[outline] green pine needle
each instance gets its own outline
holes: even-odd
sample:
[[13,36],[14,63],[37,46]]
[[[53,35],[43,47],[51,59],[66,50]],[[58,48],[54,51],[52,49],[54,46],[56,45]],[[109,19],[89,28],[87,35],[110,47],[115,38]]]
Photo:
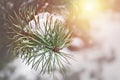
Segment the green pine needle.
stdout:
[[[41,67],[40,72],[42,74],[47,73],[45,72],[51,73],[56,69],[60,69],[61,72],[64,72],[65,66],[64,68],[64,63],[68,63],[69,65],[69,60],[68,62],[67,57],[68,55],[63,52],[61,52],[62,49],[69,46],[70,41],[71,33],[67,28],[62,21],[58,19],[54,20],[52,15],[48,16],[45,22],[43,22],[44,26],[40,26],[40,19],[39,17],[35,18],[35,11],[37,10],[31,7],[30,8],[26,8],[22,10],[17,14],[18,13],[14,12],[14,17],[12,16],[9,17],[9,22],[10,26],[9,27],[12,31],[12,41],[10,45],[8,46],[10,47],[9,52],[21,57],[28,65],[32,64],[32,68],[36,70],[40,67]],[[31,20],[34,21],[35,25],[35,26],[33,29]]]

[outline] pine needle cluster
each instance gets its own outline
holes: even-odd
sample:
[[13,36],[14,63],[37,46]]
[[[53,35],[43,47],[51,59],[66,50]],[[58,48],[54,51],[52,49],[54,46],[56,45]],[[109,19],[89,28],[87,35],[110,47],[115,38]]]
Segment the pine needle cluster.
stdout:
[[[52,72],[56,69],[60,69],[60,71],[64,72],[64,63],[69,63],[69,62],[67,58],[68,56],[69,58],[68,54],[65,53],[61,51],[63,48],[68,47],[70,43],[71,33],[68,28],[64,25],[64,22],[58,19],[54,19],[53,16],[49,15],[45,21],[41,23],[40,22],[41,19],[39,17],[35,17],[36,15],[36,9],[31,7],[23,9],[22,8],[19,12],[19,13],[14,12],[14,17],[12,16],[9,17],[9,28],[13,31],[9,33],[13,34],[11,39],[12,41],[10,45],[9,46],[9,53],[11,53],[21,57],[28,65],[32,64],[32,68],[35,70],[38,70],[36,69],[40,68],[40,73],[43,74],[47,72],[47,73],[51,73]],[[31,21],[34,21],[34,29],[31,22]],[[42,24],[44,25],[41,25]]]

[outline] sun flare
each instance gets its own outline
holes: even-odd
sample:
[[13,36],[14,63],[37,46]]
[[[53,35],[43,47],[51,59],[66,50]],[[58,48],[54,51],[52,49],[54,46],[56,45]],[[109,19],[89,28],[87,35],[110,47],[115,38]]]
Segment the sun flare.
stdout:
[[83,6],[84,10],[88,12],[93,11],[95,10],[96,6],[96,4],[92,2],[88,1],[90,2],[86,2]]
[[98,13],[102,10],[101,9],[102,4],[100,0],[78,0],[73,2],[73,6],[72,10],[75,12],[73,13],[79,16],[81,15],[84,16],[88,16],[89,17]]
[[85,0],[81,3],[83,4],[79,7],[82,7],[82,11],[85,15],[86,13],[89,14],[96,14],[99,10],[100,12],[100,4],[98,0]]

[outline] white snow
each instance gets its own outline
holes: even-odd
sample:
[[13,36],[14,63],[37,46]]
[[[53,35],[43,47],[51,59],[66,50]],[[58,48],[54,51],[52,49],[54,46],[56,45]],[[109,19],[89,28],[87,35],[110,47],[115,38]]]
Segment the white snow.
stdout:
[[[64,49],[64,50],[73,56],[74,60],[71,60],[70,58],[71,65],[66,65],[68,72],[63,76],[71,77],[73,78],[66,78],[69,80],[75,79],[74,75],[76,75],[76,72],[79,76],[78,77],[79,80],[120,80],[120,75],[119,77],[120,71],[120,13],[105,12],[105,13],[100,14],[99,16],[92,19],[91,20],[91,28],[90,33],[93,37],[95,41],[99,44],[91,48],[73,52],[67,49]],[[39,72],[36,72],[30,69],[30,66],[27,66],[22,63],[21,59],[15,59],[14,61],[8,64],[8,66],[11,66],[16,67],[15,72],[12,74],[11,75],[9,80],[16,80],[17,77],[21,75],[24,75],[26,78],[26,80],[35,80],[38,75]],[[73,39],[73,44],[78,46],[81,44],[83,45],[81,41],[78,41],[78,39]],[[64,80],[65,77],[64,77],[58,72],[56,72],[56,76],[60,79],[58,80]],[[3,76],[4,72],[7,69],[5,68],[4,70],[0,72],[0,76]]]

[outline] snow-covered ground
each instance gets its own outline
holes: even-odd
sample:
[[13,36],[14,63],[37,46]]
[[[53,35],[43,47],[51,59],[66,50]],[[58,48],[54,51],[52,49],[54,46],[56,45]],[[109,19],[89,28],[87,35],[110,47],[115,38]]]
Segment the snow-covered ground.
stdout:
[[[57,78],[58,76],[58,80],[120,80],[120,41],[120,13],[104,12],[106,13],[100,14],[100,15],[96,17],[91,19],[91,27],[90,33],[93,37],[97,44],[97,45],[94,46],[90,48],[78,51],[73,51],[73,52],[67,49],[65,49],[65,51],[73,55],[74,60],[71,60],[70,58],[71,65],[66,65],[66,67],[68,71],[64,76],[58,72],[56,70],[55,74]],[[7,78],[7,80],[42,80],[41,76],[40,76],[39,72],[38,72],[31,70],[30,66],[25,66],[21,59],[18,58],[8,64],[8,66],[3,69],[0,73],[0,79]],[[47,75],[43,77],[43,80],[50,80],[48,75],[47,77]]]

